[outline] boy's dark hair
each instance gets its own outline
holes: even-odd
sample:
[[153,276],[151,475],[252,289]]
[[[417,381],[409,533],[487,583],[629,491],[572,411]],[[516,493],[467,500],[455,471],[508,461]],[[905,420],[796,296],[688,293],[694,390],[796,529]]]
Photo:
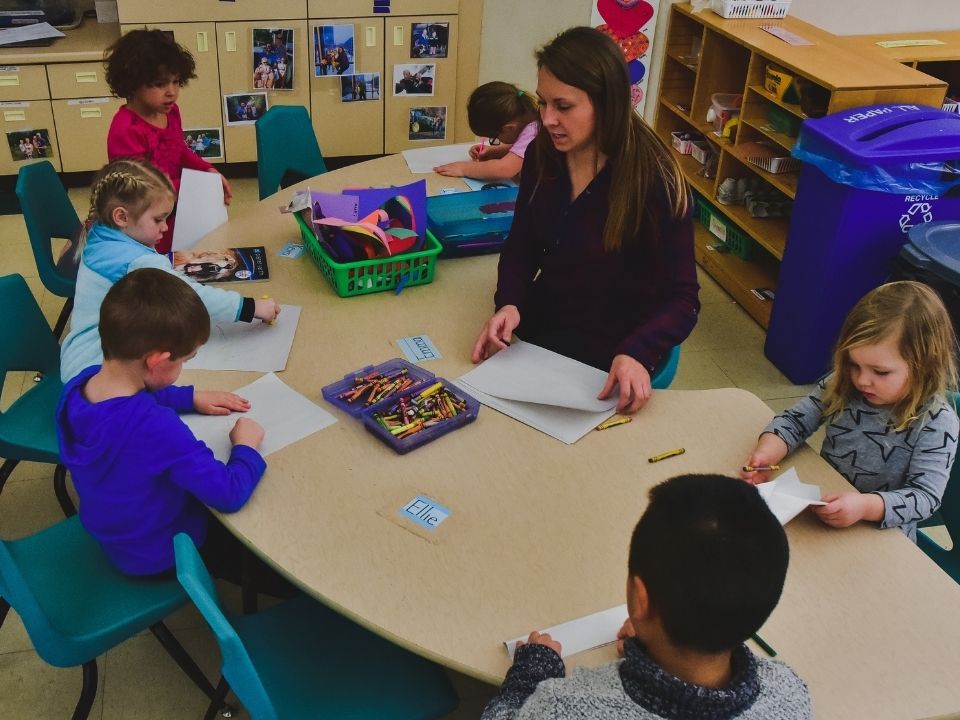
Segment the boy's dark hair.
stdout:
[[104,62],[106,73],[106,81],[115,96],[126,99],[131,99],[137,89],[163,79],[168,74],[176,76],[183,87],[196,76],[194,58],[188,50],[176,42],[170,31],[137,29],[123,34],[105,51]]
[[722,475],[680,475],[651,488],[649,505],[634,530],[630,547],[629,574],[640,578],[646,586],[651,607],[657,613],[670,640],[678,646],[701,652],[723,652],[739,645],[760,628],[775,607],[781,595],[789,558],[788,542],[782,526],[761,497],[754,485]]
[[133,271],[119,280],[107,293],[101,305],[99,329],[103,355],[106,360],[136,360],[152,352],[170,352],[172,359],[184,358],[208,340],[210,332],[210,321],[208,313],[198,295],[188,283],[172,274],[156,268],[144,268]]

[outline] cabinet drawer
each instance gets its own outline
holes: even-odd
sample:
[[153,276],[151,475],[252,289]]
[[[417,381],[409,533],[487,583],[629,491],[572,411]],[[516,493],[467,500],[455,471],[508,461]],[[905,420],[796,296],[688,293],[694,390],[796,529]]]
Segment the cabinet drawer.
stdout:
[[[327,0],[308,0],[308,18],[349,17],[357,17],[370,16],[372,7],[371,0],[340,0],[334,4]],[[376,16],[388,19],[392,16],[430,14],[456,14],[459,10],[459,0],[393,0],[390,4],[390,13]]]
[[[272,26],[276,20],[306,18],[306,0],[243,0],[243,2],[227,2],[215,0],[141,0],[118,0],[118,14],[121,23],[144,23],[154,24],[168,22],[219,21],[242,20],[264,20],[264,27]],[[367,8],[368,13],[371,5],[368,1]]]
[[[0,127],[3,133],[4,147],[0,148],[0,174],[5,175],[17,174],[20,166],[30,161],[29,156],[35,161],[45,159],[50,161],[59,172],[60,168],[58,140],[50,100],[10,102],[0,103]],[[21,141],[27,138],[33,138],[39,132],[44,139],[39,152],[32,148],[27,154],[22,151]]]
[[86,171],[97,170],[107,162],[107,149],[106,138],[113,116],[124,101],[114,98],[102,97],[100,98],[66,99],[52,101],[53,111],[59,133],[61,163],[65,172]]
[[20,66],[0,66],[0,101],[37,100],[50,98],[44,65],[22,65]]
[[98,62],[82,63],[52,64],[47,66],[47,73],[50,85],[50,94],[53,99],[72,98],[87,98],[97,96],[109,96],[111,92],[105,80],[105,71],[102,63]]

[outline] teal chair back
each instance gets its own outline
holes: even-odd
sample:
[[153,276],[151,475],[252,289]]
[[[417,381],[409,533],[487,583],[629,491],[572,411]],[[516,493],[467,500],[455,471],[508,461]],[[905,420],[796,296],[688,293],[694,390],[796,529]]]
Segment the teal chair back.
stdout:
[[670,349],[666,356],[654,373],[651,379],[651,388],[660,390],[669,388],[676,374],[678,367],[681,346],[677,345]]
[[22,166],[19,171],[15,191],[21,206],[29,238],[42,283],[51,293],[64,298],[70,298],[74,296],[75,277],[61,272],[53,258],[51,239],[56,238],[71,240],[78,237],[81,226],[81,222],[72,203],[52,164],[48,160]]
[[[945,549],[931,539],[921,529],[917,534],[918,546],[959,584],[960,582],[960,462],[955,461],[942,500],[938,514],[949,534],[953,544],[950,550]],[[956,410],[960,413],[960,396],[956,393],[950,393],[950,400]]]
[[274,105],[255,122],[257,153],[259,196],[261,200],[275,193],[281,188],[326,172],[327,168],[318,143],[306,108],[302,106]]

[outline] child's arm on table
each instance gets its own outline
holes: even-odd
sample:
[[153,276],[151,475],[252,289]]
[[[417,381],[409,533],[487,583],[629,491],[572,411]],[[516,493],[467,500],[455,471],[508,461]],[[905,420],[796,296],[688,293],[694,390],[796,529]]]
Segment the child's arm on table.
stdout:
[[441,175],[449,177],[468,177],[478,179],[512,179],[521,171],[523,163],[523,158],[508,152],[505,156],[495,159],[476,161],[459,161],[435,167],[434,171]]
[[479,143],[470,147],[469,154],[471,159],[474,160],[486,161],[503,157],[507,154],[512,146],[512,144],[507,144],[491,145],[484,143]]
[[498,694],[487,706],[481,716],[481,720],[512,720],[526,701],[533,693],[541,681],[552,678],[563,678],[565,674],[565,666],[560,656],[561,647],[559,642],[552,639],[550,635],[534,631],[529,635],[527,643],[518,642],[514,656],[514,662],[507,674]]

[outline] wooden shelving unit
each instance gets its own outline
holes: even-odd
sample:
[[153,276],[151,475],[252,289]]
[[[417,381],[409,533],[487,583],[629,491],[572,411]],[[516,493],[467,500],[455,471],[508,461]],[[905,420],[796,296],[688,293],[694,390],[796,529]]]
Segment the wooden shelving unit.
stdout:
[[[886,61],[877,54],[878,45],[864,53],[868,40],[838,37],[794,18],[743,20],[726,20],[710,11],[694,13],[688,3],[671,7],[665,47],[665,57],[655,130],[670,145],[672,132],[700,131],[709,141],[718,158],[715,175],[705,178],[703,165],[689,155],[675,154],[690,185],[708,203],[713,215],[731,230],[755,243],[748,260],[723,250],[721,241],[703,225],[697,224],[695,239],[697,262],[766,329],[773,305],[759,290],[774,290],[787,242],[800,241],[789,238],[789,219],[752,217],[743,205],[722,205],[715,200],[720,183],[727,178],[759,178],[793,200],[798,190],[800,172],[770,173],[749,162],[743,144],[755,141],[772,142],[788,156],[797,138],[783,131],[783,122],[774,127],[769,116],[777,112],[798,128],[808,116],[800,104],[782,101],[763,87],[767,65],[772,65],[801,80],[809,97],[818,95],[827,113],[874,103],[909,103],[940,106],[949,83],[960,83],[960,62],[931,55],[929,47],[901,48]],[[735,139],[719,138],[705,118],[715,93],[740,94],[744,97]],[[813,44],[792,45],[764,30],[762,26],[780,26]],[[960,58],[960,32],[948,33],[956,51],[945,57]],[[808,102],[805,109],[815,112]]]

